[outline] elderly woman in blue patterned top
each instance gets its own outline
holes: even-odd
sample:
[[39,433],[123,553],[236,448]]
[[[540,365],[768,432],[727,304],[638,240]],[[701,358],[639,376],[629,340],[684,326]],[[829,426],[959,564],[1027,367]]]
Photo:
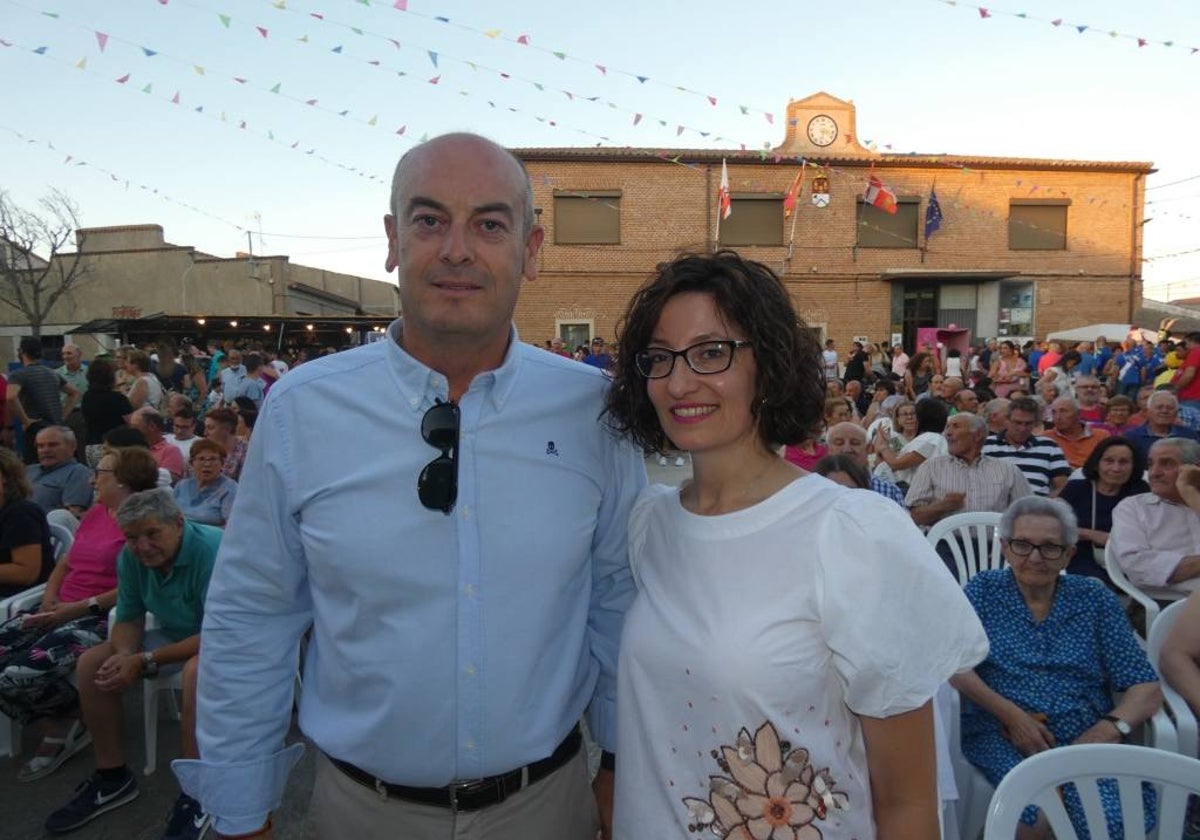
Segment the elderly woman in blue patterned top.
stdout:
[[[951,684],[963,694],[962,745],[964,756],[994,784],[1025,757],[1064,744],[1119,742],[1156,712],[1163,701],[1156,675],[1138,643],[1117,598],[1099,580],[1062,573],[1075,551],[1078,531],[1073,511],[1061,501],[1032,496],[1016,500],[1005,513],[999,527],[1007,568],[982,572],[965,585],[965,592],[983,622],[990,644],[989,657],[972,671],[951,677]],[[1048,824],[1035,807],[1024,813],[1019,838],[1049,837]],[[1116,788],[1101,791],[1111,827],[1117,815]],[[1073,816],[1080,813],[1073,789],[1065,801]],[[1114,706],[1113,694],[1123,692],[1120,702]]]

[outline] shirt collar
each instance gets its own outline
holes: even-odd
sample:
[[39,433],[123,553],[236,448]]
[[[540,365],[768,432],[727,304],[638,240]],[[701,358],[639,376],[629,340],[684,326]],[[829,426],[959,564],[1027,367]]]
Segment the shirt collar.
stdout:
[[[384,344],[389,366],[395,377],[401,391],[413,412],[423,412],[438,399],[446,400],[450,385],[444,375],[414,358],[399,344],[403,333],[403,318],[397,318],[388,327]],[[509,344],[500,367],[477,374],[470,384],[468,389],[483,389],[496,411],[501,410],[515,387],[521,361],[522,347],[516,327],[510,327]]]

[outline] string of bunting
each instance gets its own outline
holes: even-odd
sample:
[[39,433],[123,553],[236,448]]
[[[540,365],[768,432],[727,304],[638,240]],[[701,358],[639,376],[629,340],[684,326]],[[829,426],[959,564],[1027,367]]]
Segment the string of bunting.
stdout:
[[[98,30],[88,30],[94,33],[100,52],[104,51],[110,39],[140,50],[146,59],[162,56],[194,69],[197,75],[205,76],[206,72],[203,66],[190,63],[184,60],[175,58],[152,49]],[[282,95],[295,103],[317,108],[344,118],[349,116],[349,111],[344,110],[339,111],[321,106],[314,100],[303,100],[299,97],[293,97],[282,94],[282,83],[278,83],[267,89],[269,92]],[[383,180],[377,176],[362,172],[356,168],[317,154],[315,149],[306,149],[304,153],[314,157],[339,168],[372,180]],[[666,152],[660,154],[661,159],[696,170],[705,168],[701,165],[684,161],[680,154],[672,155]],[[958,209],[963,209],[967,212],[979,212],[995,218],[995,211],[978,211],[962,202],[955,202],[950,203]],[[772,155],[766,148],[754,153],[762,160],[771,155],[776,163],[782,162],[784,158],[777,154]],[[969,167],[940,160],[936,156],[929,159],[944,165],[959,169],[964,172],[971,172]],[[48,47],[42,46],[29,51],[45,57],[49,51]],[[121,84],[127,84],[133,74],[127,73],[114,80]],[[365,120],[357,117],[359,122],[374,127],[377,122],[376,117]],[[236,84],[247,85],[250,81],[244,77],[231,77]],[[255,27],[264,40],[268,37],[269,31],[266,27]],[[279,142],[272,131],[267,131],[263,136],[273,142]],[[249,126],[247,120],[238,120],[238,129],[248,130]],[[232,21],[228,16],[220,15],[222,24],[228,28]],[[86,56],[74,65],[81,70],[86,69]],[[143,93],[152,94],[153,83],[148,83],[142,89]],[[179,92],[170,100],[174,104],[179,105]],[[15,46],[12,42],[0,40],[0,46]],[[205,113],[204,105],[192,109],[197,113]],[[1035,184],[1030,187],[1030,194],[1036,193],[1040,187]],[[300,146],[299,140],[293,143],[288,147],[294,150]],[[56,13],[45,13],[49,17],[57,19],[62,17]],[[847,170],[832,168],[834,172],[846,174]],[[282,3],[276,2],[272,4],[277,8],[285,8]],[[402,127],[395,133],[403,135],[406,129]],[[228,122],[223,112],[220,117],[222,122]],[[1064,190],[1059,190],[1060,194],[1065,196],[1069,194]],[[804,163],[802,158],[796,157],[797,162]],[[1015,186],[1021,186],[1022,182],[1018,179]],[[850,173],[852,178],[857,177],[857,173]],[[1176,255],[1163,255],[1160,259]],[[821,163],[813,161],[815,167]],[[368,62],[377,66],[377,62]],[[342,50],[334,50],[340,54]],[[746,148],[743,143],[742,150]]]
[[973,11],[981,21],[999,16],[1014,18],[1036,23],[1047,24],[1067,32],[1073,31],[1081,35],[1098,35],[1112,39],[1132,42],[1139,48],[1150,46],[1159,46],[1171,49],[1186,51],[1190,55],[1200,54],[1200,47],[1181,44],[1172,39],[1158,40],[1101,26],[1069,20],[1062,16],[1050,18],[1031,14],[1026,12],[1016,12],[1000,9],[993,6],[982,6],[951,0],[930,0],[938,4]]

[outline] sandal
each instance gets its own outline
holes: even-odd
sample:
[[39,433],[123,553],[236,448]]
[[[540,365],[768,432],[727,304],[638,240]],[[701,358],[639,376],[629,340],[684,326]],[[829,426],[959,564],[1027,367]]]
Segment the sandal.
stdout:
[[65,738],[47,736],[43,738],[42,745],[54,745],[59,747],[52,755],[36,755],[24,764],[16,776],[19,782],[31,782],[52,774],[71,757],[91,744],[92,736],[82,722],[77,720],[73,722]]

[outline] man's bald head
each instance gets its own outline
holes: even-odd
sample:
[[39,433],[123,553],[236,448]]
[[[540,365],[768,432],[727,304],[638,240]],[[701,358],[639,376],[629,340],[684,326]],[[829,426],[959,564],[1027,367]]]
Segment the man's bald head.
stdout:
[[535,223],[534,203],[531,182],[522,162],[505,148],[482,136],[470,133],[451,133],[436,137],[409,150],[399,161],[393,175],[390,205],[392,215],[398,217],[405,208],[401,205],[412,196],[404,196],[407,173],[427,162],[430,156],[446,150],[465,149],[474,154],[492,156],[499,172],[504,168],[510,169],[515,191],[524,196],[524,207],[517,209],[523,224],[523,235],[528,235]]
[[829,428],[826,433],[826,444],[831,454],[844,454],[852,456],[855,460],[866,466],[867,460],[867,437],[866,430],[861,426],[852,422],[840,422]]

